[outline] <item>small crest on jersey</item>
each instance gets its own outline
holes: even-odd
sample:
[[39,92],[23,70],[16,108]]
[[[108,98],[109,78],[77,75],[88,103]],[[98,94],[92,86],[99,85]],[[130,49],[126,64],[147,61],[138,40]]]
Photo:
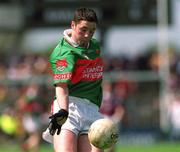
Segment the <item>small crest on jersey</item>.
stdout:
[[97,48],[96,53],[99,54],[100,52],[99,48],[98,50]]
[[63,71],[67,66],[68,64],[66,59],[62,59],[64,60],[59,60],[56,62],[56,66],[59,71]]

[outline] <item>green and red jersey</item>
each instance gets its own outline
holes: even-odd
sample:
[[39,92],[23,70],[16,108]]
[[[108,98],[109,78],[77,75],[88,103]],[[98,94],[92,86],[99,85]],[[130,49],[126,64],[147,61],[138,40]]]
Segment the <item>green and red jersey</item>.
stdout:
[[102,90],[101,86],[103,74],[103,62],[101,57],[100,56],[100,46],[97,40],[93,39],[90,41],[88,49],[77,46],[79,47],[74,47],[71,45],[63,38],[55,48],[50,56],[50,61],[53,72],[53,83],[56,84],[61,82],[66,83],[68,84],[69,94],[71,96],[73,96],[81,98],[85,98],[89,100],[99,106],[100,106],[102,99]]

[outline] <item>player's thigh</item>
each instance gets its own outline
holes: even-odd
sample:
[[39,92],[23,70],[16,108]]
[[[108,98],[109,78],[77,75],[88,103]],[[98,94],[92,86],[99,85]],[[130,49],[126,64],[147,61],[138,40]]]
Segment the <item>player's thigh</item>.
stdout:
[[83,134],[84,135],[80,135],[78,139],[78,152],[104,152],[102,150],[98,149],[93,146],[91,146],[89,142],[88,137],[87,135]]
[[68,130],[61,130],[61,133],[58,135],[55,134],[54,137],[53,141],[54,145],[54,148],[55,152],[77,152],[77,136],[72,132]]

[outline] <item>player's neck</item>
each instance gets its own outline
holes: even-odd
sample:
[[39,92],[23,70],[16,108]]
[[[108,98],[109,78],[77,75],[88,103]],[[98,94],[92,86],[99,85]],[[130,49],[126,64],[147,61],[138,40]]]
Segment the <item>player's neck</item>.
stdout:
[[79,46],[84,48],[88,48],[89,47],[89,43],[83,43],[75,38],[72,34],[72,30],[70,29],[66,30],[64,32],[64,37],[68,42],[69,43],[74,47],[78,47]]

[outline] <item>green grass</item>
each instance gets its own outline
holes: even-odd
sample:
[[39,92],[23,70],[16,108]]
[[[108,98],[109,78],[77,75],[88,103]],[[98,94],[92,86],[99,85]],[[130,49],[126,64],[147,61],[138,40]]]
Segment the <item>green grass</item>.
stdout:
[[151,145],[118,145],[116,151],[117,152],[180,152],[180,142],[178,143],[162,142],[164,143],[158,143]]
[[[152,145],[117,145],[116,152],[180,152],[180,142],[175,143],[163,142],[164,143],[159,143]],[[0,152],[21,152],[18,146],[19,145],[11,144],[0,144]],[[44,145],[41,145],[40,152],[53,152],[52,146],[48,144]]]
[[[21,152],[21,151],[18,145],[14,144],[8,144],[10,145],[2,144],[4,145],[0,145],[0,152]],[[40,150],[39,152],[53,152],[53,149],[51,145],[49,144],[47,145],[41,145]]]

